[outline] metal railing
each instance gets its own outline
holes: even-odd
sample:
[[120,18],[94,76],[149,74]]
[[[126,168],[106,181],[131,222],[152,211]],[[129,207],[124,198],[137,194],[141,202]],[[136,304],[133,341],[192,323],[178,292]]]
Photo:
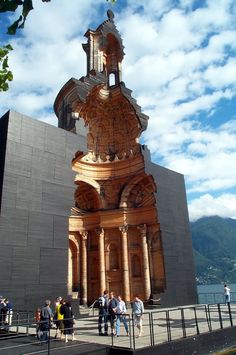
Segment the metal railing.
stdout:
[[[81,347],[96,345],[107,347],[122,347],[130,349],[136,349],[149,346],[154,346],[162,343],[171,342],[180,339],[197,336],[204,333],[211,332],[218,329],[222,329],[236,325],[236,304],[226,304],[219,303],[215,304],[206,304],[155,310],[143,313],[143,333],[141,337],[138,337],[139,330],[132,314],[125,314],[129,330],[129,336],[127,336],[121,324],[121,332],[119,337],[112,336],[110,331],[110,335],[102,337],[98,336],[98,315],[92,315],[75,319],[74,332],[77,339],[73,343],[73,348],[79,353]],[[63,354],[73,354],[72,350],[72,343],[67,344],[63,341],[55,339],[55,327],[48,327],[48,340],[42,341],[36,337],[36,327],[37,325],[33,319],[33,312],[14,312],[15,314],[12,321],[5,333],[0,335],[0,355],[9,354],[9,353],[16,354],[38,353],[37,345],[43,344],[40,353],[49,354],[56,350]],[[20,340],[22,336],[26,337],[24,343]],[[19,353],[16,352],[17,346],[19,347]]]
[[[203,304],[224,303],[224,294],[221,292],[216,292],[212,293],[208,292],[204,293],[203,292],[199,292],[198,295],[198,302],[199,304]],[[236,292],[232,292],[230,293],[231,303],[232,303],[236,302]]]

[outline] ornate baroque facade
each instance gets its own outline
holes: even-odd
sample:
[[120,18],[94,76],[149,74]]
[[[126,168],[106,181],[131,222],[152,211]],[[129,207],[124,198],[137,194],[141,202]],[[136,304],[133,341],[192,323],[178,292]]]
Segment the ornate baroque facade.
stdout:
[[148,117],[142,113],[140,108],[121,79],[121,65],[124,55],[122,41],[113,21],[114,14],[108,10],[108,18],[95,30],[86,31],[87,42],[83,47],[87,56],[87,75],[78,80],[72,78],[66,83],[57,96],[54,107],[59,120],[59,127],[72,131],[76,130],[75,119],[83,119],[87,130],[87,153],[77,151],[71,165],[76,173],[75,182],[77,186],[75,193],[75,206],[69,219],[69,287],[80,294],[81,304],[91,303],[106,289],[122,295],[125,301],[130,301],[136,293],[146,301],[155,298],[154,295],[164,292],[166,285],[164,260],[161,236],[161,227],[159,223],[155,197],[156,187],[153,177],[145,172],[145,165],[139,138],[142,132],[146,129]]

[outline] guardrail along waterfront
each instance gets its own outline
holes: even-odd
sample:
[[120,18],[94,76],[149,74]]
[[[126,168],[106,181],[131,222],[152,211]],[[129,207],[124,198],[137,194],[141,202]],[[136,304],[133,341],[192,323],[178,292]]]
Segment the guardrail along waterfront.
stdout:
[[[203,304],[224,303],[224,295],[222,292],[206,293],[201,292],[199,293],[198,294],[198,302],[199,304]],[[230,292],[231,303],[236,303],[236,292]]]
[[98,336],[98,314],[90,315],[85,313],[75,320],[74,329],[76,340],[72,341],[70,335],[68,343],[63,340],[55,339],[55,328],[49,329],[49,336],[48,341],[41,342],[37,337],[36,330],[36,324],[33,318],[33,312],[13,312],[12,324],[8,326],[4,331],[3,327],[0,336],[0,355],[40,354],[58,354],[60,350],[62,355],[77,353],[85,351],[86,345],[91,353],[92,348],[101,350],[110,347],[123,347],[127,349],[137,349],[149,346],[154,346],[163,343],[172,342],[178,339],[190,337],[220,329],[228,328],[236,325],[236,304],[205,304],[167,309],[152,310],[143,314],[143,333],[141,337],[138,337],[138,330],[132,315],[127,314],[126,318],[129,328],[130,335],[128,337],[122,323],[121,324],[121,332],[119,337],[112,336],[109,328],[110,336]]

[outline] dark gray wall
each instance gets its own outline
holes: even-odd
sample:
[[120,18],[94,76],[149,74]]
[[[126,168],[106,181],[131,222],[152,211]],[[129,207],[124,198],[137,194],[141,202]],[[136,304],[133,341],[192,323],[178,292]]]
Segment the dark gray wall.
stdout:
[[[10,298],[13,302],[16,308],[21,308],[33,309],[41,304],[48,297],[52,299],[59,295],[67,296],[68,218],[71,208],[74,204],[73,198],[75,187],[73,183],[74,175],[71,169],[71,160],[77,150],[86,151],[86,140],[84,136],[77,135],[11,111],[0,119],[0,150],[4,149],[6,141],[5,169],[1,164],[3,175],[2,204],[0,219],[0,294]],[[152,163],[146,148],[144,152],[146,164],[146,171],[154,176],[157,186],[157,203],[159,219],[162,232],[167,282],[167,291],[161,295],[161,306],[170,306],[197,303],[191,240],[185,191],[184,179],[182,175]]]
[[[0,119],[2,128],[8,122],[5,167],[3,173],[2,205],[0,219],[0,294],[11,299],[16,308],[31,308],[40,305],[45,298],[54,298],[59,295],[67,296],[68,225],[68,216],[73,205],[74,183],[74,175],[71,169],[71,161],[76,150],[86,150],[86,144],[85,137],[77,135],[11,111]],[[0,139],[0,148],[4,148],[4,140]]]
[[156,197],[158,214],[162,236],[162,240],[164,252],[164,257],[167,285],[167,290],[161,295],[161,303],[162,307],[171,306],[193,304],[197,303],[197,294],[195,278],[195,273],[193,257],[192,241],[190,231],[189,220],[186,197],[184,177],[183,175],[170,170],[153,163],[150,160],[150,155],[148,150],[144,145],[143,152],[145,159],[145,171],[153,176],[157,187],[157,192]]

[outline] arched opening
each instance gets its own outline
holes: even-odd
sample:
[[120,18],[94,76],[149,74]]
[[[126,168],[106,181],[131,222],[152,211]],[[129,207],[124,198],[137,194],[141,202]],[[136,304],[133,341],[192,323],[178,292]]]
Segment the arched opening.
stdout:
[[120,45],[119,41],[117,39],[113,34],[109,33],[106,38],[107,42],[107,45],[103,52],[104,54],[103,63],[104,61],[104,66],[106,73],[108,77],[108,86],[110,86],[117,85],[121,79],[121,72],[120,74],[121,68],[121,64],[123,57],[123,50]]
[[75,192],[75,207],[82,211],[93,212],[98,211],[101,207],[101,202],[100,197],[98,193],[94,187],[82,181],[80,181],[76,183],[79,185]]
[[156,202],[155,195],[156,190],[156,186],[152,176],[150,175],[146,175],[146,176],[139,178],[141,177],[136,177],[132,180],[129,183],[124,189],[121,196],[120,202],[120,206],[123,207],[129,207],[133,208],[149,206],[155,206]]
[[115,73],[110,73],[109,76],[109,87],[113,86],[117,84],[116,82],[116,78]]
[[70,295],[74,292],[78,292],[79,284],[79,277],[78,279],[79,271],[79,252],[78,247],[74,241],[70,240],[69,239],[68,259],[68,291]]

